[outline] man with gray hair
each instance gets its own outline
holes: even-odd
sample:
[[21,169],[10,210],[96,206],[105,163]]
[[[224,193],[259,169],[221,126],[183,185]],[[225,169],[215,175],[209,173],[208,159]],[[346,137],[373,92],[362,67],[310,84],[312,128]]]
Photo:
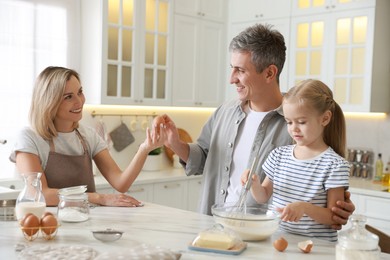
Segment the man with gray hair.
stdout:
[[[180,158],[187,175],[194,175],[203,174],[199,212],[211,215],[211,205],[229,202],[234,203],[238,201],[242,187],[240,177],[244,170],[249,169],[255,157],[259,157],[259,162],[255,170],[261,181],[266,177],[261,167],[268,155],[274,148],[293,143],[287,131],[286,124],[281,107],[283,97],[279,85],[279,80],[286,58],[286,48],[283,35],[269,25],[257,24],[246,29],[232,39],[229,48],[231,55],[231,69],[230,81],[236,88],[238,99],[226,102],[216,109],[204,126],[196,143],[188,144],[180,140],[174,122],[165,114],[164,118],[167,129],[167,138],[165,145],[172,149]],[[346,193],[346,201],[338,201],[338,206],[333,209],[335,222],[340,224],[334,225],[334,229],[340,229],[342,224],[346,223],[349,216],[355,208],[349,197],[350,193]],[[248,205],[256,203],[252,196],[248,194],[247,201]]]

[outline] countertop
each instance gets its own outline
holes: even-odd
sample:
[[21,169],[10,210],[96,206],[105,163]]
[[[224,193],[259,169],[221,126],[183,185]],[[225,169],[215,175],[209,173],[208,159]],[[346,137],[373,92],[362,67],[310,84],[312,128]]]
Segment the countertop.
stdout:
[[[189,244],[199,232],[213,226],[214,222],[213,217],[196,213],[154,204],[146,203],[144,207],[136,208],[104,207],[91,208],[90,218],[88,221],[79,223],[62,223],[54,240],[46,240],[40,236],[33,241],[29,242],[25,240],[16,221],[0,221],[0,250],[2,259],[17,259],[19,252],[15,251],[15,246],[38,247],[44,250],[45,246],[52,248],[67,246],[74,246],[73,250],[78,250],[77,245],[95,250],[101,259],[115,259],[116,256],[129,254],[132,248],[166,249],[182,254],[181,259],[226,259],[230,258],[243,259],[268,259],[279,260],[297,259],[302,260],[307,259],[326,260],[335,258],[335,243],[313,239],[314,245],[311,253],[307,254],[301,253],[296,245],[300,241],[306,240],[309,238],[288,234],[275,233],[271,238],[263,241],[249,242],[247,248],[241,255],[235,256],[213,253],[193,251],[188,249]],[[91,230],[100,230],[110,228],[124,231],[122,238],[113,242],[100,242],[93,237]],[[282,234],[287,240],[289,245],[285,252],[278,252],[273,248],[272,242]],[[382,259],[388,259],[389,255],[381,254]],[[56,207],[46,209],[56,213]]]
[[368,180],[359,178],[351,177],[349,180],[351,193],[353,193],[372,196],[390,199],[390,193],[389,191],[390,187],[388,186],[384,186],[380,183],[375,182],[372,180]]

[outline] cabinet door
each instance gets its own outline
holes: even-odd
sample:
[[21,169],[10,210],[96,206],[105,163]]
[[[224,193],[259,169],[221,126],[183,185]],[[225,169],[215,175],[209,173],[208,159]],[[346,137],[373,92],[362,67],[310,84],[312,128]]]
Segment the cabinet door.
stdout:
[[188,181],[188,196],[187,209],[191,211],[197,212],[198,210],[198,206],[200,197],[201,187],[202,185],[201,178],[195,178],[197,179],[192,179]]
[[327,56],[331,55],[329,43],[333,42],[334,34],[330,29],[330,19],[328,15],[315,15],[317,16],[294,17],[291,21],[291,34],[290,51],[289,74],[289,87],[293,86],[300,81],[308,78],[321,80],[328,84],[327,79],[328,60]]
[[263,20],[267,21],[268,19],[285,18],[290,16],[291,6],[290,1],[280,0],[273,0],[271,5],[269,0],[230,0],[229,14],[230,22],[234,23],[237,22],[245,22]]
[[227,6],[226,0],[198,0],[200,1],[201,15],[203,18],[216,21],[223,22],[225,21]]
[[187,209],[187,180],[183,181],[178,181],[158,183],[154,183],[153,199],[153,203],[159,204],[176,208]]
[[309,15],[322,13],[326,13],[336,11],[344,11],[354,9],[358,9],[370,7],[375,7],[375,0],[292,0],[292,16],[303,15]]
[[[390,235],[390,218],[387,216],[390,216],[390,206],[389,208],[390,199],[381,198],[377,197],[360,194],[352,193],[351,195],[351,199],[355,205],[356,210],[355,210],[354,214],[361,214],[367,216],[367,224],[371,225],[376,228]],[[345,227],[343,225],[343,230],[347,229],[351,226],[349,222]]]
[[169,62],[170,30],[171,0],[136,0],[122,1],[104,0],[103,38],[102,97],[102,102],[106,104],[122,104],[126,105],[130,104],[145,105],[170,105],[170,98],[168,84],[169,79],[168,74]]
[[219,21],[223,22],[225,18],[226,3],[225,0],[177,0],[175,3],[175,13],[180,14],[207,19],[210,20]]
[[329,64],[329,78],[330,86],[333,90],[334,98],[342,107],[346,111],[353,111],[370,112],[370,107],[372,86],[371,82],[372,74],[373,45],[374,35],[374,8],[367,9],[350,11],[351,12],[335,12],[332,16],[332,28],[336,37],[331,45],[333,48],[331,52]]
[[172,103],[179,106],[193,105],[196,99],[195,91],[198,69],[197,65],[199,62],[198,55],[199,57],[199,51],[198,46],[200,30],[199,21],[195,18],[188,17],[179,15],[175,15],[174,44],[173,70]]
[[106,194],[111,194],[115,192],[116,191],[112,188],[97,188],[96,191],[97,193]]
[[224,28],[222,24],[179,15],[175,15],[175,19],[174,62],[173,71],[172,100],[172,104],[178,106],[217,106],[221,102],[224,66],[223,68],[225,57],[223,56],[224,52]]
[[224,65],[225,57],[224,55],[227,48],[224,43],[225,34],[224,25],[216,22],[202,21],[200,33],[200,40],[198,48],[199,52],[198,52],[200,60],[198,64],[198,74],[196,78],[196,84],[193,86],[196,91],[196,99],[194,105],[198,106],[215,107],[219,105],[222,101],[224,76],[225,67]]
[[136,185],[132,185],[128,191],[125,193],[127,194],[142,202],[151,202],[153,199],[153,184],[138,184]]

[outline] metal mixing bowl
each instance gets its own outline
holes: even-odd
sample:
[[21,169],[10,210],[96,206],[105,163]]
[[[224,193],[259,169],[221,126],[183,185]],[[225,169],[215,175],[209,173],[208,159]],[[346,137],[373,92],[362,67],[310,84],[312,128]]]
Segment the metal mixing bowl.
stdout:
[[236,232],[240,236],[242,240],[251,241],[263,240],[269,237],[278,230],[280,221],[280,215],[271,205],[265,204],[260,204],[248,206],[239,209],[236,205],[226,203],[224,204],[216,204],[212,206],[211,210],[216,222]]
[[118,240],[122,236],[123,232],[121,231],[111,229],[108,229],[104,230],[100,230],[92,231],[94,237],[99,240],[105,242],[110,242]]

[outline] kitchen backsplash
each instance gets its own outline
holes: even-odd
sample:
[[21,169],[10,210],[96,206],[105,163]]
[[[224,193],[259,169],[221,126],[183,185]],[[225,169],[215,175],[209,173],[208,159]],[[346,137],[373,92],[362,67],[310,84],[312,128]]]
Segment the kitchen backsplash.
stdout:
[[[119,152],[111,147],[110,152],[115,160],[121,168],[125,168],[133,157],[136,152],[138,147],[143,141],[145,137],[145,132],[144,127],[151,124],[152,116],[125,116],[128,114],[153,114],[157,115],[167,113],[174,121],[178,127],[186,130],[195,142],[202,128],[214,109],[197,109],[193,108],[183,109],[178,109],[167,107],[150,107],[146,108],[140,107],[108,106],[91,106],[89,105],[84,108],[82,123],[95,128],[99,121],[103,121],[106,127],[107,133],[118,127],[123,121],[132,131],[135,141]],[[377,116],[351,116],[347,115],[347,147],[365,150],[369,150],[373,152],[373,160],[375,160],[379,152],[382,153],[383,161],[385,165],[390,159],[390,119],[389,115],[375,117]],[[8,161],[9,152],[13,146],[10,142],[5,145],[0,145],[0,163],[2,167],[0,178],[12,178],[14,175],[14,164]],[[99,116],[101,115],[92,116],[92,113],[111,114],[119,114],[116,116]]]

